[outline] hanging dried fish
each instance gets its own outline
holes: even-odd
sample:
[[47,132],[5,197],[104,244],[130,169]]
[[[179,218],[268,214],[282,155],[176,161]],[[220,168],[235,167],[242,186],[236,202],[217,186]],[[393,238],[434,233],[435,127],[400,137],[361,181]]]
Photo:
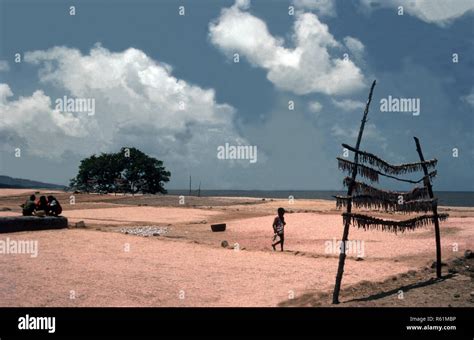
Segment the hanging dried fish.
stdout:
[[409,163],[394,165],[388,163],[377,156],[373,154],[364,151],[358,150],[346,144],[342,144],[343,147],[358,154],[358,158],[361,162],[369,164],[376,167],[385,173],[390,174],[397,175],[423,171],[423,165],[427,167],[427,169],[432,169],[436,167],[437,161],[436,159],[429,160],[421,162]]
[[342,215],[345,223],[348,220],[353,225],[359,228],[363,228],[365,230],[375,229],[383,231],[387,231],[396,233],[399,232],[412,231],[418,228],[423,227],[435,222],[437,217],[441,222],[448,218],[448,214],[428,215],[422,215],[411,219],[398,221],[392,220],[386,220],[361,214],[343,213]]
[[406,201],[399,198],[387,198],[368,195],[358,195],[354,196],[334,196],[336,199],[336,204],[337,208],[347,207],[349,200],[357,208],[377,209],[386,211],[407,213],[416,212],[427,212],[432,210],[433,206],[437,204],[437,199],[425,199]]
[[353,180],[349,177],[346,177],[343,182],[345,187],[349,187],[350,183],[354,183],[353,189],[355,193],[363,195],[368,195],[387,200],[399,201],[401,195],[403,201],[410,201],[429,197],[428,191],[426,187],[414,187],[411,191],[405,192],[387,191],[380,189],[359,181]]
[[378,178],[379,173],[378,171],[369,167],[359,164],[354,163],[338,157],[337,159],[338,161],[338,167],[343,171],[347,171],[345,172],[351,173],[356,169],[358,174],[361,176],[370,180],[373,182],[378,182],[379,176]]
[[378,182],[379,175],[380,175],[400,181],[410,183],[416,184],[429,179],[430,180],[436,176],[437,172],[436,170],[431,172],[417,181],[400,178],[383,173],[375,169],[366,166],[361,164],[356,163],[337,157],[339,170],[340,169],[349,173],[352,173],[353,169],[356,168],[357,172],[360,176],[364,177],[374,182]]

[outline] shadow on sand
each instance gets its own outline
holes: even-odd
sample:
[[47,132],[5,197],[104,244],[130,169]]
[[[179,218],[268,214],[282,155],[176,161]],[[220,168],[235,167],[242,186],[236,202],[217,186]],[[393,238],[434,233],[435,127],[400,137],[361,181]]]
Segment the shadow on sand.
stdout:
[[403,291],[405,293],[413,289],[419,288],[431,285],[442,282],[453,277],[453,274],[443,275],[441,278],[431,278],[427,280],[407,285],[402,286],[391,290],[375,294],[362,298],[352,299],[344,302],[353,302],[370,301],[380,299],[392,295],[396,294],[400,291]]

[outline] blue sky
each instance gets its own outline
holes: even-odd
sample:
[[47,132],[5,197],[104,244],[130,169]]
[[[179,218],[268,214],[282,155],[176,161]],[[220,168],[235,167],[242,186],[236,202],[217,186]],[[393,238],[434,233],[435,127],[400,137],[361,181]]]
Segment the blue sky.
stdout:
[[[341,143],[354,144],[369,86],[374,78],[377,84],[362,147],[393,163],[418,161],[412,136],[419,136],[426,157],[439,159],[438,176],[434,184],[437,190],[474,190],[474,152],[473,148],[474,72],[473,1],[417,1],[391,0],[382,2],[375,0],[339,1],[325,0],[263,1],[74,1],[76,15],[70,16],[70,4],[60,1],[20,1],[0,0],[0,112],[1,174],[65,184],[75,175],[80,159],[95,153],[119,150],[123,146],[134,146],[164,161],[173,176],[167,188],[185,188],[190,174],[207,189],[283,189],[294,190],[341,189],[343,174],[338,171],[336,157],[342,154]],[[224,144],[257,146],[259,161],[216,159],[217,147]],[[62,97],[95,99],[96,110],[93,116],[78,112],[55,112],[55,100]],[[380,99],[394,97],[420,100],[420,114],[416,117],[410,112],[380,112]],[[397,183],[383,182],[389,188],[401,188]],[[15,63],[15,53],[22,53],[22,62]],[[184,6],[185,16],[179,16],[179,6]],[[459,62],[453,63],[453,52],[458,54]],[[288,101],[294,102],[294,110],[288,110]],[[234,63],[234,53],[239,53],[239,63]],[[15,157],[16,148],[21,148],[21,157]],[[458,149],[458,157],[453,157],[453,147]],[[289,16],[289,6],[294,7],[294,14]],[[399,6],[403,6],[404,14],[399,16]]]

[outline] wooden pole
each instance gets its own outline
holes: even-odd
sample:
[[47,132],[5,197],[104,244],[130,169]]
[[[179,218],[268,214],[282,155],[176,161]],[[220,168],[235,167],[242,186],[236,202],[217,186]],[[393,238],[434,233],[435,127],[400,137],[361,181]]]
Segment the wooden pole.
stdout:
[[[436,246],[436,253],[437,265],[436,269],[438,278],[441,278],[441,252],[440,233],[439,222],[437,208],[437,203],[433,201],[432,205],[432,209],[434,217],[435,232]],[[422,163],[422,167],[425,175],[425,178],[424,182],[426,188],[427,187],[430,199],[434,199],[434,196],[430,179],[428,175],[428,170],[426,165]],[[418,154],[421,162],[425,161],[420,144],[418,137],[414,137]]]
[[199,182],[198,195],[199,198],[201,195],[201,182]]
[[[342,239],[341,248],[337,273],[335,285],[333,293],[333,299],[332,304],[339,304],[339,295],[342,278],[344,270],[344,266],[346,255],[346,243],[348,239],[349,232],[350,220],[346,218]],[[368,98],[361,123],[359,132],[358,137],[355,148],[358,150],[359,149],[369,109],[372,98],[373,91],[377,81],[374,80],[371,86]],[[354,188],[354,184],[357,173],[358,155],[355,151],[354,157],[354,161],[355,165],[352,172],[351,181],[348,187],[347,196],[351,197]],[[352,205],[352,200],[350,197],[347,203],[347,213],[351,213]]]

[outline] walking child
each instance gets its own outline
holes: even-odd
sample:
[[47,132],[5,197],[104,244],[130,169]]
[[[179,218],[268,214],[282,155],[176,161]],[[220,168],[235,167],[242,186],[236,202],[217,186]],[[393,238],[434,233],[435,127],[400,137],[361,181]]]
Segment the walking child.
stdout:
[[[274,251],[276,250],[275,246],[279,244],[280,244],[281,250],[282,252],[284,248],[284,228],[286,224],[286,223],[284,219],[285,210],[282,208],[278,208],[277,212],[278,216],[274,219],[273,225],[274,235],[273,240],[272,247]],[[280,239],[276,242],[275,242],[278,237]]]

